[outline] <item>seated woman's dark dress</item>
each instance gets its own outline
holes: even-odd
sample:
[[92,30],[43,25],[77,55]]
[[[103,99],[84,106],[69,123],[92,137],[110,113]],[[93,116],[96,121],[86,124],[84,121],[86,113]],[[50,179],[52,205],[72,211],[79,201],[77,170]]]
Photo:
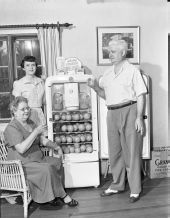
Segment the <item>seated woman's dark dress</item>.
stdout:
[[[65,195],[65,192],[61,181],[62,175],[62,164],[60,158],[48,157],[44,156],[39,146],[40,142],[40,137],[37,137],[30,148],[26,152],[22,154],[17,152],[14,146],[21,143],[31,134],[14,118],[7,126],[4,133],[5,137],[8,147],[8,160],[14,160],[18,159],[22,161],[23,166],[26,178],[28,181],[31,195],[34,201],[38,203],[43,203],[48,202],[52,200],[56,197],[61,197]],[[33,130],[36,126],[32,121],[28,120],[28,124],[30,124]]]

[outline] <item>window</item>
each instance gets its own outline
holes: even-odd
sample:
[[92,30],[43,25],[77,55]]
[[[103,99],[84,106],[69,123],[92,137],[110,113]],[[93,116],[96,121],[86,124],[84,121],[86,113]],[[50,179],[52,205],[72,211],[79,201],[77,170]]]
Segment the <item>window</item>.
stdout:
[[7,39],[3,38],[0,41],[0,118],[9,118],[10,116],[9,110],[7,109],[10,102],[10,81],[9,70],[8,47],[8,43]]
[[38,66],[36,74],[37,76],[41,76],[42,69],[41,68],[40,48],[38,39],[36,35],[7,35],[5,36],[0,36],[0,122],[5,122],[9,121],[11,116],[10,115],[9,105],[11,101],[12,97],[13,81],[21,78],[24,76],[24,72],[20,66],[21,61],[25,55],[32,55],[36,57],[38,64]]

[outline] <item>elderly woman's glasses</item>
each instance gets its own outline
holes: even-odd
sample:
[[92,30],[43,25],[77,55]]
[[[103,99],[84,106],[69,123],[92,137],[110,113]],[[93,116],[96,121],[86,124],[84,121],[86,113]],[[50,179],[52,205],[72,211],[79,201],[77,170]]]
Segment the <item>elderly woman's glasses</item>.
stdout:
[[32,109],[29,107],[24,107],[26,108],[17,109],[24,112],[26,111],[30,111]]

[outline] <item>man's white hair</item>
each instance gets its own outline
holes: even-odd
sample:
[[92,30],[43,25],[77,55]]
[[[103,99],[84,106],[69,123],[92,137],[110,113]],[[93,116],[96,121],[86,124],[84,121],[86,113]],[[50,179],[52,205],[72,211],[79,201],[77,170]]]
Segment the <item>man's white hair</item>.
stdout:
[[126,41],[122,39],[116,38],[118,39],[113,38],[109,43],[109,47],[115,46],[119,48],[121,50],[123,50],[127,52],[128,48],[128,45]]

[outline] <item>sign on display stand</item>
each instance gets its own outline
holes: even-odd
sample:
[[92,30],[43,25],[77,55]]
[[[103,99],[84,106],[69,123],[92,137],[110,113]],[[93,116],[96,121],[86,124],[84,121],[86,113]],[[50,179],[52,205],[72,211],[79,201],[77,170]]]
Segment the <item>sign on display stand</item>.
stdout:
[[57,74],[62,74],[60,73],[71,75],[79,74],[80,75],[84,74],[84,69],[83,69],[81,61],[78,58],[74,57],[70,57],[65,59],[64,57],[58,57],[57,60]]

